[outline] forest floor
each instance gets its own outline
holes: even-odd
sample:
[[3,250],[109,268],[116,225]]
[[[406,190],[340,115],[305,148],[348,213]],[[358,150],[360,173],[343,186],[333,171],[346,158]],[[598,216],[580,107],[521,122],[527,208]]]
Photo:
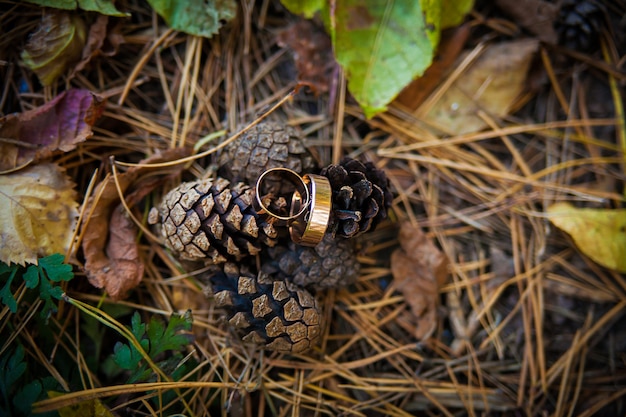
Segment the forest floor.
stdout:
[[[625,206],[626,131],[623,108],[625,77],[624,2],[611,3],[612,30],[605,28],[597,48],[587,53],[549,44],[509,15],[503,6],[476,5],[463,26],[447,31],[431,79],[410,86],[382,113],[368,120],[346,88],[346,77],[333,60],[329,39],[320,27],[286,11],[277,1],[240,4],[236,17],[209,39],[173,31],[144,2],[126,2],[132,17],[101,20],[100,48],[80,69],[43,88],[18,55],[43,15],[40,6],[0,1],[0,83],[0,116],[33,111],[71,89],[89,92],[86,116],[96,112],[92,135],[69,150],[46,156],[74,182],[83,227],[77,228],[76,239],[99,238],[103,247],[119,231],[116,263],[120,269],[94,279],[83,247],[76,246],[65,259],[74,266],[74,279],[62,285],[67,296],[49,318],[40,316],[41,299],[28,297],[26,286],[15,290],[18,312],[1,311],[2,364],[19,363],[18,344],[30,366],[6,397],[25,394],[17,388],[40,381],[39,392],[60,392],[35,403],[36,411],[48,411],[70,406],[102,407],[117,415],[162,415],[297,416],[348,415],[377,416],[544,415],[559,416],[624,415],[626,411],[626,274],[592,253],[621,253],[625,222],[598,229],[584,216],[576,228],[551,221],[553,207],[595,209],[605,219]],[[307,353],[290,355],[257,350],[239,342],[194,280],[203,270],[190,270],[153,238],[147,221],[148,209],[179,181],[214,176],[218,145],[241,126],[257,121],[262,116],[297,128],[320,168],[347,156],[372,162],[387,174],[394,197],[388,218],[359,242],[360,275],[354,285],[318,294],[326,324],[319,345]],[[132,360],[133,336],[164,349],[152,362]],[[400,250],[410,255],[408,265],[392,265],[393,254]],[[108,218],[123,194],[125,218]],[[145,160],[166,163],[158,169],[131,166]],[[445,274],[429,261],[429,257],[443,259]],[[298,78],[314,84],[316,92],[297,85]],[[96,195],[104,209],[89,212]],[[86,232],[85,218],[101,227]],[[193,324],[186,317],[170,318],[190,310]],[[142,332],[141,323],[148,323],[153,333]]]

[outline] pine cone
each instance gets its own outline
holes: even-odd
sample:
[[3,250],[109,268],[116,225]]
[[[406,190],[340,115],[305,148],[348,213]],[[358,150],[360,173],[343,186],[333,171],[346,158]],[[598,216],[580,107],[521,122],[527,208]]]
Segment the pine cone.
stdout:
[[336,288],[349,285],[357,279],[360,269],[360,265],[357,259],[352,242],[344,239],[336,239],[330,234],[326,234],[321,242],[314,247],[306,247],[290,242],[286,245],[276,246],[268,249],[269,260],[263,264],[262,271],[267,273],[276,278],[290,281],[300,286],[321,289]]
[[605,9],[598,1],[590,0],[562,0],[558,18],[555,24],[556,29],[559,36],[559,43],[568,48],[585,52],[591,51],[597,47],[599,39],[599,34],[605,22]]
[[315,344],[319,338],[321,318],[316,300],[309,292],[289,282],[271,279],[267,274],[255,274],[245,267],[230,263],[212,266],[203,280],[207,285],[207,291],[213,298],[217,306],[224,309],[229,323],[246,342],[256,344],[268,350],[297,353],[304,352]]
[[262,245],[273,246],[276,242],[277,232],[273,225],[264,221],[256,212],[252,204],[255,198],[255,190],[242,183],[233,185],[226,179],[218,178],[183,183],[166,194],[158,209],[153,208],[150,213],[149,220],[150,225],[160,223],[162,236],[164,237],[166,246],[175,252],[183,260],[204,260],[208,258],[214,263],[224,262],[230,259],[240,260],[245,256],[259,253]]
[[387,217],[387,211],[391,205],[393,197],[389,189],[389,182],[384,172],[376,168],[374,164],[370,162],[364,164],[357,160],[346,157],[340,164],[326,166],[320,174],[328,178],[332,189],[332,203],[333,207],[328,231],[334,236],[352,237],[374,229],[378,223]]
[[288,168],[299,174],[309,173],[316,170],[314,159],[305,147],[302,139],[295,128],[274,122],[261,122],[253,127],[236,140],[227,146],[218,161],[220,175],[233,181],[241,181],[251,184],[255,184],[259,176],[266,170],[279,167]]

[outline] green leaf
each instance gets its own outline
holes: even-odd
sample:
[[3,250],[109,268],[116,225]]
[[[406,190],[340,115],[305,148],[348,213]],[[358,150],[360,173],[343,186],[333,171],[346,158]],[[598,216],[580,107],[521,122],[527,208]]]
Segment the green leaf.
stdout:
[[191,340],[191,336],[186,334],[178,334],[182,331],[190,331],[192,323],[192,316],[189,310],[183,315],[172,315],[165,329],[160,321],[152,318],[148,327],[148,334],[151,344],[150,353],[151,357],[155,357],[161,353],[170,350],[182,350],[185,346],[189,344]]
[[[140,314],[136,311],[131,320],[131,331],[149,357],[154,360],[159,355],[167,351],[176,351],[183,350],[186,345],[190,343],[191,335],[178,334],[182,331],[187,331],[191,330],[192,319],[191,312],[187,311],[184,315],[173,315],[165,327],[158,317],[151,317],[147,325],[141,322]],[[132,383],[145,381],[153,376],[153,372],[142,359],[141,353],[131,344],[118,343],[115,345],[113,358],[115,362],[120,367],[132,372],[127,382]],[[162,369],[164,365],[174,370],[176,366],[171,366],[172,358],[167,358],[156,364]]]
[[345,71],[349,90],[362,107],[366,116],[370,118],[386,109],[386,105],[410,82],[425,71],[431,63],[440,33],[439,22],[440,0],[423,0],[419,2],[412,0],[372,0],[365,2],[357,0],[347,0],[336,3],[334,20],[335,26],[331,31],[337,60]]
[[27,269],[23,276],[23,279],[25,283],[26,288],[32,289],[38,286],[40,281],[39,276],[40,278],[39,268],[35,265],[30,265]]
[[9,266],[3,263],[0,266],[0,282],[5,282],[4,286],[0,290],[0,299],[4,305],[6,305],[12,313],[17,313],[17,302],[11,290],[11,285],[19,269],[20,269],[18,265]]
[[145,333],[146,328],[146,324],[142,323],[141,320],[140,314],[137,312],[135,312],[131,320],[131,330],[133,334],[138,341],[141,341]]
[[442,0],[441,10],[445,12],[441,16],[441,29],[444,29],[456,26],[462,23],[466,15],[473,9],[474,0]]
[[13,403],[16,409],[20,411],[24,415],[32,415],[32,404],[36,402],[42,395],[43,391],[42,383],[38,380],[35,380],[30,382],[21,388],[16,394],[13,398]]
[[235,0],[191,0],[187,1],[165,0],[148,0],[153,9],[162,17],[171,28],[193,35],[202,36],[209,38],[218,32],[223,22],[229,21],[235,17],[237,8]]
[[123,13],[116,9],[112,0],[24,0],[30,3],[53,8],[67,10],[75,10],[78,8],[88,11],[94,11],[106,15],[122,17],[130,16],[130,13]]
[[24,361],[24,348],[20,345],[17,346],[11,355],[7,355],[6,353],[0,357],[0,369],[4,370],[0,374],[0,381],[2,381],[2,389],[5,396],[8,396],[9,392],[3,390],[12,388],[16,382],[23,375],[26,370],[27,365]]
[[125,17],[130,16],[130,13],[125,13],[120,11],[115,8],[113,0],[78,0],[78,4],[81,9],[88,11],[92,11],[107,15],[121,17]]
[[71,280],[74,276],[72,270],[72,266],[68,264],[64,264],[64,257],[62,254],[56,253],[40,259],[39,264],[46,272],[49,279],[54,282],[67,281]]
[[323,0],[281,0],[281,2],[291,13],[304,15],[307,18],[311,18],[315,13],[323,8],[325,1]]
[[131,370],[136,369],[138,365],[141,358],[136,349],[133,348],[132,345],[126,345],[120,342],[117,342],[114,347],[114,360],[120,367],[124,369]]

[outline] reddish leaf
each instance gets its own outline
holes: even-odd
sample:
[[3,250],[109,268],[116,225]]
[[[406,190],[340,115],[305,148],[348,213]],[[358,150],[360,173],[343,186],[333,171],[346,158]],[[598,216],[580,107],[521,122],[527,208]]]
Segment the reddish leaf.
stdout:
[[[84,234],[82,245],[85,261],[85,269],[90,283],[97,288],[104,288],[113,299],[121,299],[130,290],[138,285],[143,275],[144,266],[140,258],[136,240],[137,232],[136,227],[121,205],[115,179],[111,176],[104,181],[98,184],[87,204],[86,217],[83,222]],[[126,201],[131,207],[162,183],[165,175],[157,176],[153,168],[134,167],[116,177]],[[189,154],[187,149],[175,148],[141,161],[146,164],[176,160]],[[168,169],[167,173],[177,176],[183,168],[182,163]],[[100,196],[96,206],[93,206],[96,196]]]
[[25,65],[35,72],[43,85],[51,85],[67,69],[80,59],[86,38],[86,27],[82,19],[76,15],[64,12],[53,11],[45,12],[37,31],[31,35],[27,44],[21,55]]
[[124,38],[120,32],[120,27],[116,20],[112,26],[109,16],[99,14],[95,22],[90,26],[87,41],[82,51],[81,59],[72,71],[70,78],[80,71],[94,58],[100,55],[107,56],[112,56],[116,54],[120,44],[124,43]]
[[87,90],[73,89],[62,93],[49,102],[38,108],[19,114],[13,114],[0,118],[0,136],[3,140],[0,144],[0,171],[10,170],[48,157],[58,150],[66,152],[75,148],[77,143],[84,141],[92,135],[91,127],[102,113],[104,105],[103,99]]
[[396,288],[403,293],[406,302],[409,306],[416,322],[414,332],[415,338],[422,340],[431,336],[437,325],[437,310],[439,295],[439,288],[444,284],[447,277],[447,259],[424,234],[421,229],[407,223],[400,226],[399,240],[401,247],[393,252],[391,258],[391,268]]
[[308,20],[301,19],[301,20],[279,33],[277,38],[279,45],[287,45],[293,52],[293,56],[296,66],[298,74],[297,80],[311,86],[318,93],[323,93],[329,91],[329,85],[332,73],[337,64],[334,58],[332,47],[330,39],[323,29]]

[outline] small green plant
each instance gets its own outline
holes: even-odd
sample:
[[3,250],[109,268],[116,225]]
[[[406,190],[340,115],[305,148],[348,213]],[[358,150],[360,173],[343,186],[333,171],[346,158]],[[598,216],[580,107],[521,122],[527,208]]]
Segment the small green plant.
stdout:
[[17,284],[16,279],[22,279],[27,289],[35,290],[39,292],[39,297],[45,302],[41,312],[42,317],[49,317],[49,315],[57,311],[57,306],[54,300],[60,300],[64,291],[57,283],[71,280],[74,276],[71,265],[63,263],[65,257],[60,254],[53,254],[38,260],[38,265],[30,265],[26,267],[14,264],[9,265],[2,263],[0,265],[0,283],[4,283],[0,292],[0,299],[9,309],[13,313],[17,313],[17,302],[11,288],[13,284]]
[[45,397],[45,392],[51,389],[57,389],[57,382],[50,376],[26,382],[28,365],[24,358],[25,354],[22,346],[18,344],[15,348],[8,351],[0,357],[0,391],[1,395],[0,402],[0,415],[25,416],[31,415],[31,408],[33,403]]
[[[159,369],[176,381],[188,370],[186,366],[179,366],[182,360],[184,348],[191,343],[193,336],[187,333],[191,330],[192,320],[191,312],[187,311],[184,315],[172,315],[166,326],[157,317],[151,317],[147,324],[142,322],[139,313],[135,312],[131,320],[130,330],[144,351]],[[131,372],[127,383],[143,382],[154,379],[156,375],[140,351],[131,343],[118,342],[114,348],[113,360],[121,368]],[[166,352],[171,353],[163,358]]]

